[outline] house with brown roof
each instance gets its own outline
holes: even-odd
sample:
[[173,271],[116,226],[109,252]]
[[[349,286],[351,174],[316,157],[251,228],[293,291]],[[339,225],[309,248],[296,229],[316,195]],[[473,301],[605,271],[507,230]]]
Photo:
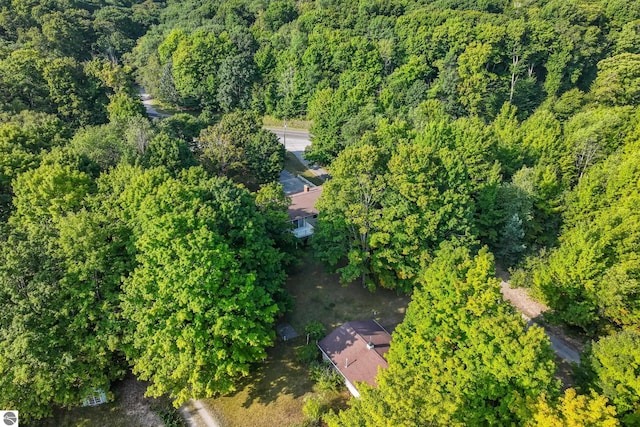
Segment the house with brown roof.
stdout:
[[319,212],[315,207],[316,202],[322,193],[322,186],[312,187],[305,185],[303,191],[290,196],[291,203],[288,209],[289,218],[294,225],[293,233],[298,238],[303,238],[311,236],[313,234]]
[[374,320],[354,321],[348,322],[336,329],[319,342],[318,346],[323,355],[323,359],[331,363],[338,372],[344,377],[346,386],[355,398],[360,396],[356,386],[357,382],[364,382],[372,386],[377,386],[375,378],[380,368],[385,369],[389,366],[385,358],[390,346],[391,336],[379,323]]

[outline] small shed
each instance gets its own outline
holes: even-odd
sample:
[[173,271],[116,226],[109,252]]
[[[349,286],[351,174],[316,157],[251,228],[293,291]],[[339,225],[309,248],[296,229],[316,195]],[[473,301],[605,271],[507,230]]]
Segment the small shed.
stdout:
[[356,382],[364,382],[377,387],[375,379],[379,368],[386,369],[388,365],[386,357],[391,341],[391,335],[375,320],[350,321],[336,329],[319,342],[318,346],[323,355],[323,359],[331,363],[338,372],[344,377],[346,386],[355,397],[361,396],[356,387]]
[[295,338],[299,336],[297,332],[291,325],[287,323],[283,323],[276,326],[276,331],[278,335],[283,341],[287,341]]
[[90,406],[96,406],[108,402],[107,397],[105,391],[101,389],[93,389],[92,393],[83,399],[83,404],[81,405],[85,407]]

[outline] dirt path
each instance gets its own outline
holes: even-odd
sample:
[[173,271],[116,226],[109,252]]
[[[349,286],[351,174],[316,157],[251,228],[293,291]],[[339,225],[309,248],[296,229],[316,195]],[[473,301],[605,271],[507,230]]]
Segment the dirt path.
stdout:
[[199,400],[191,400],[180,408],[181,413],[186,422],[189,427],[221,427],[217,421],[202,404]]
[[543,327],[551,342],[551,346],[557,355],[566,362],[580,364],[580,354],[583,349],[582,344],[568,338],[560,328],[547,325],[541,325],[539,321],[542,314],[550,308],[530,297],[526,289],[520,288],[511,288],[508,282],[503,279],[501,283],[501,289],[504,299],[509,301],[521,312],[523,317],[531,325],[535,323]]
[[118,392],[121,393],[119,397],[119,405],[130,420],[131,425],[150,426],[165,426],[157,413],[151,408],[151,400],[143,396],[149,383],[137,380],[133,375],[128,374],[119,385]]
[[154,108],[153,103],[151,96],[146,92],[144,88],[140,87],[138,89],[139,94],[138,95],[142,102],[145,108],[147,114],[151,119],[156,118],[166,118],[171,116],[170,114],[162,113],[158,111]]

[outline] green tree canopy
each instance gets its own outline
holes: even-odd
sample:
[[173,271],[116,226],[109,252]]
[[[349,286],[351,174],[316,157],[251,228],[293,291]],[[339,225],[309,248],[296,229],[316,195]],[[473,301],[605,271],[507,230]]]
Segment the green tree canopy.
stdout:
[[284,279],[279,252],[275,250],[251,196],[225,179],[205,179],[201,173],[191,173],[180,180],[170,179],[160,185],[156,193],[142,199],[138,220],[140,226],[136,243],[138,265],[124,285],[123,314],[131,323],[130,338],[125,350],[136,374],[152,383],[147,392],[151,396],[171,395],[178,406],[193,397],[205,397],[234,390],[237,380],[247,375],[251,364],[265,357],[265,348],[274,341],[273,323],[282,310],[282,286]]
[[63,124],[56,116],[44,113],[37,113],[28,110],[24,110],[16,115],[0,115],[0,220],[7,218],[11,209],[11,199],[13,195],[11,183],[19,174],[38,166],[39,162],[44,151],[56,146],[62,145],[69,135],[68,127]]
[[20,176],[15,183],[15,212],[1,234],[0,257],[0,337],[10,345],[3,346],[0,355],[1,388],[0,405],[18,409],[27,421],[50,414],[53,406],[75,407],[96,388],[108,389],[110,382],[124,374],[123,359],[115,353],[120,341],[121,321],[118,316],[120,279],[129,267],[122,240],[114,233],[115,223],[97,206],[93,206],[90,197],[95,188],[90,177],[68,166],[45,164]]
[[275,181],[284,167],[285,150],[275,134],[265,129],[260,129],[257,115],[244,111],[237,111],[223,116],[220,122],[201,131],[197,144],[197,148],[200,159],[206,169],[214,175],[230,177],[245,183],[253,180],[259,184]]
[[373,426],[478,425],[491,424],[504,425],[524,423],[530,415],[523,403],[529,398],[535,398],[542,393],[555,393],[557,389],[554,373],[553,353],[542,329],[535,326],[527,329],[524,321],[511,305],[503,302],[492,265],[492,256],[483,248],[474,258],[467,249],[446,243],[421,277],[421,286],[415,290],[404,321],[395,330],[391,347],[386,356],[390,367],[377,373],[377,389],[360,383],[361,398],[351,402],[351,408],[327,419],[330,426]]
[[621,54],[607,58],[598,63],[598,75],[591,88],[591,94],[596,102],[602,103],[608,105],[638,105],[640,102],[640,54],[636,53],[623,53]]
[[326,184],[318,205],[320,213],[317,231],[314,236],[314,244],[321,259],[333,267],[346,260],[346,266],[339,268],[344,284],[359,278],[372,289],[377,285],[406,292],[412,289],[419,274],[441,242],[453,236],[471,241],[478,236],[485,237],[488,229],[494,226],[495,190],[499,181],[499,164],[487,162],[492,154],[492,146],[487,134],[476,121],[460,120],[452,124],[442,120],[427,124],[425,128],[414,140],[398,126],[389,126],[386,132],[382,121],[378,135],[368,134],[361,143],[346,148],[331,165],[332,180]]
[[314,234],[313,243],[319,257],[330,266],[338,266],[345,258],[349,264],[338,269],[341,274],[341,280],[345,284],[360,278],[363,286],[373,287],[375,282],[371,281],[372,265],[372,256],[371,239],[378,226],[381,203],[385,190],[384,175],[386,159],[383,150],[370,145],[361,145],[348,148],[342,152],[333,164],[332,172],[333,178],[324,185],[323,193],[317,205],[320,213],[317,228]]
[[140,99],[123,92],[118,92],[110,97],[110,101],[106,108],[109,115],[109,120],[114,121],[126,119],[134,117],[146,116],[146,111]]
[[550,404],[545,396],[541,396],[537,402],[534,411],[533,417],[526,425],[530,426],[545,427],[616,427],[620,425],[619,421],[616,417],[616,408],[608,404],[607,398],[594,392],[589,395],[577,395],[575,388],[568,388],[559,400],[556,405]]
[[565,227],[559,238],[560,246],[541,258],[531,262],[528,283],[554,310],[554,316],[568,323],[579,327],[590,333],[606,330],[612,327],[639,325],[638,276],[638,256],[640,221],[638,207],[640,202],[637,183],[640,171],[637,143],[629,143],[622,151],[611,156],[604,162],[589,170],[568,198],[570,203],[565,218]]
[[592,347],[585,357],[585,363],[592,376],[590,385],[601,392],[605,396],[615,405],[625,424],[634,425],[640,417],[640,382],[638,374],[638,368],[640,361],[640,335],[636,329],[626,329],[604,337],[593,343]]

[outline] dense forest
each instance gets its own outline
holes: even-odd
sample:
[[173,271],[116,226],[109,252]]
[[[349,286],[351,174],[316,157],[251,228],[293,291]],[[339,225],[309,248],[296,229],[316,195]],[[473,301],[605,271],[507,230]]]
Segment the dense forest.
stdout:
[[[379,374],[378,388],[366,388],[349,409],[325,417],[329,426],[517,425],[640,425],[640,2],[621,0],[222,0],[218,1],[0,0],[0,341],[0,399],[0,408],[18,408],[26,420],[46,417],[54,407],[76,406],[92,389],[105,389],[128,370],[151,383],[149,395],[170,395],[178,405],[189,399],[227,393],[262,360],[275,338],[273,324],[291,305],[283,286],[294,248],[286,223],[287,198],[276,181],[284,162],[284,147],[261,124],[261,116],[310,119],[313,138],[305,157],[326,167],[333,178],[325,184],[312,250],[347,285],[391,289],[413,295],[406,317],[395,332],[387,370]],[[512,284],[524,287],[551,308],[546,321],[559,323],[591,341],[576,370],[577,386],[563,390],[554,376],[556,368],[548,339],[539,327],[529,327],[500,295],[494,265],[511,272]],[[137,95],[137,83],[179,114],[150,122]]]

